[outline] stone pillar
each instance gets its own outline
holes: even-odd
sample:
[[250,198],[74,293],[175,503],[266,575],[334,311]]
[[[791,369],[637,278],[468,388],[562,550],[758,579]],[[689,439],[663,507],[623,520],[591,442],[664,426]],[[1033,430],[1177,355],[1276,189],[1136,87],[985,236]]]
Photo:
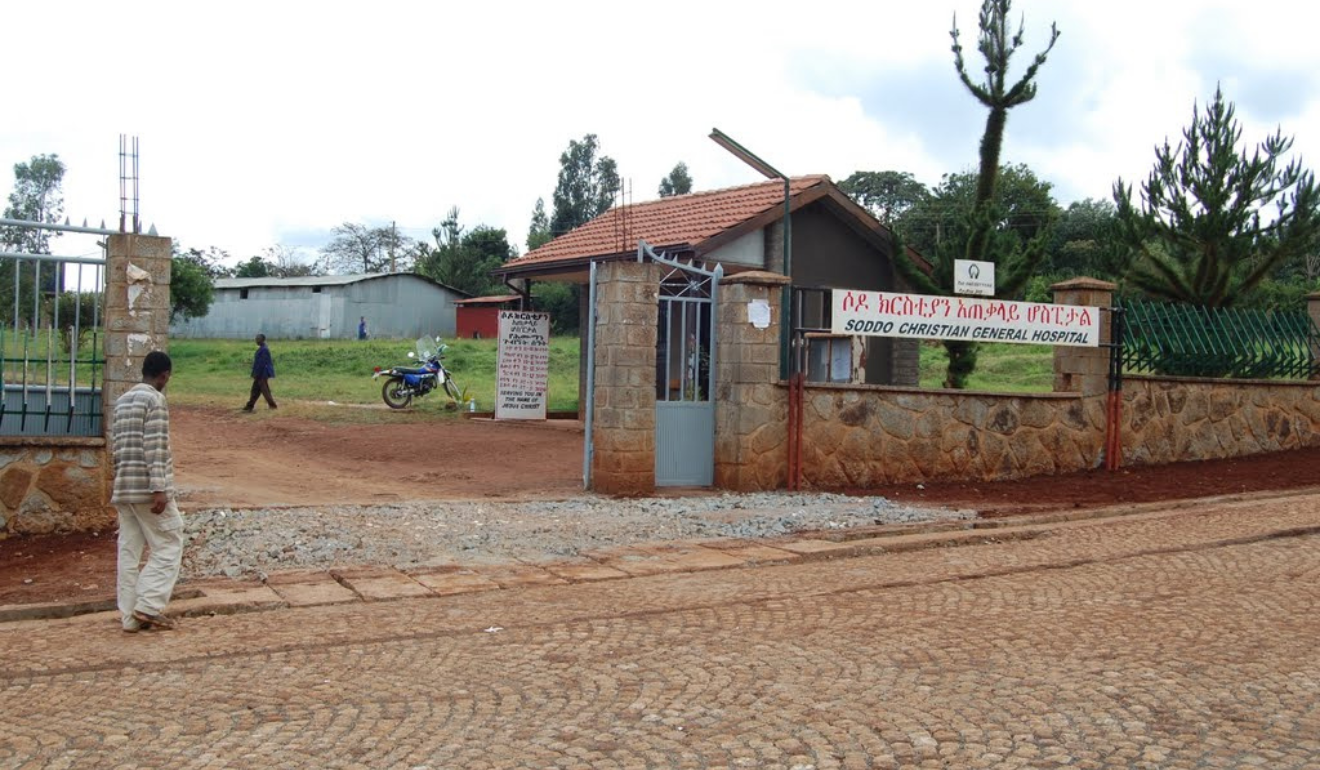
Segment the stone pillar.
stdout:
[[[1095,348],[1064,346],[1054,346],[1054,392],[1074,392],[1085,396],[1107,392],[1110,348],[1103,346],[1110,342],[1110,315],[1106,313],[1101,315],[1100,346]],[[1117,285],[1088,277],[1078,277],[1051,286],[1056,304],[1110,308]]]
[[[1313,330],[1320,330],[1320,292],[1307,294],[1307,307],[1309,316],[1313,326]],[[1320,342],[1313,339],[1311,346],[1313,361],[1320,361]],[[1312,375],[1311,379],[1316,380],[1320,380],[1320,372]]]
[[[726,276],[721,283],[717,313],[717,334],[714,483],[717,488],[741,491],[759,491],[783,488],[787,478],[786,433],[786,391],[778,385],[782,290],[790,279],[777,273],[753,271]],[[768,322],[763,328],[757,325],[757,316],[762,304],[768,309]]]
[[655,424],[658,299],[661,270],[659,264],[631,262],[606,262],[597,267],[597,324],[595,330],[595,362],[591,478],[592,490],[603,493],[626,495],[649,494],[655,490]]
[[168,349],[168,329],[171,303],[170,292],[172,251],[170,238],[132,234],[118,234],[108,237],[107,264],[107,285],[105,301],[105,365],[102,395],[106,436],[110,435],[110,419],[116,399],[142,379],[141,368],[143,359],[148,352]]

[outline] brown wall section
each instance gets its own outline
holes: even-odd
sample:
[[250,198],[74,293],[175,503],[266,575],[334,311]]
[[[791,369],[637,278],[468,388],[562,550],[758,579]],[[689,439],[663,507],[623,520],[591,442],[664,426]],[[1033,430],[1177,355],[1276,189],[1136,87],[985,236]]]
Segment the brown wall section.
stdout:
[[591,488],[601,493],[631,495],[651,493],[655,487],[655,426],[657,322],[660,267],[656,263],[612,262],[599,265],[597,277],[597,318],[595,330],[595,389],[592,438]]
[[[116,519],[110,501],[113,477],[110,449],[105,437],[58,438],[0,437],[0,533],[36,534],[105,528]],[[114,400],[141,379],[141,362],[147,352],[168,348],[172,246],[169,238],[119,233],[108,238],[107,281],[104,314],[104,359],[102,399],[106,438],[110,435]]]

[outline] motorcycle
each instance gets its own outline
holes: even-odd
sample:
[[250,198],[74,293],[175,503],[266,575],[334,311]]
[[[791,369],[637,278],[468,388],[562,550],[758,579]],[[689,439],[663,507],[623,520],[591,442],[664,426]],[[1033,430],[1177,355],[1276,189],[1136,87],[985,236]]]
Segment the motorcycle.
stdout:
[[400,366],[386,368],[376,367],[373,374],[373,380],[382,377],[386,378],[382,386],[382,397],[386,405],[393,409],[403,409],[409,406],[414,398],[423,396],[439,387],[451,398],[450,408],[457,408],[462,398],[462,394],[444,365],[443,358],[448,346],[441,343],[439,336],[433,341],[425,336],[416,340],[416,352],[408,352],[408,357],[417,359],[422,364],[416,367]]

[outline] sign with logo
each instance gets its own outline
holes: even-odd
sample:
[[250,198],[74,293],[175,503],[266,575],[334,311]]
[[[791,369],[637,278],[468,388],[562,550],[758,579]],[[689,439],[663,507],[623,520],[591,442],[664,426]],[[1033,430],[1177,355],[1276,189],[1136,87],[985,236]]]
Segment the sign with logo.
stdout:
[[497,359],[497,385],[494,415],[496,419],[545,419],[547,394],[549,350],[549,313],[501,310],[499,314],[499,343]]
[[1098,346],[1100,333],[1100,309],[1096,307],[1020,302],[989,299],[919,295],[835,289],[832,293],[832,333],[839,334],[929,339],[938,339],[1093,347]]
[[955,285],[954,290],[956,294],[961,294],[993,297],[995,292],[995,263],[984,261],[962,260],[955,260]]

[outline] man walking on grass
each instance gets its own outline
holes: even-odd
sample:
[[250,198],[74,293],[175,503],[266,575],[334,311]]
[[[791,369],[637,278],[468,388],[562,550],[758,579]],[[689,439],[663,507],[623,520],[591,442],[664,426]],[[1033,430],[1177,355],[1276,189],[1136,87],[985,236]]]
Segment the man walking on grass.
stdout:
[[[142,365],[143,380],[116,400],[113,413],[112,444],[114,475],[112,502],[119,515],[117,593],[123,631],[130,633],[153,629],[170,630],[176,626],[164,613],[180,571],[184,539],[182,517],[174,499],[172,455],[169,440],[169,416],[164,391],[173,371],[169,355],[155,350],[146,356]],[[144,546],[149,550],[146,566],[141,567]]]
[[276,409],[277,405],[270,393],[269,380],[275,377],[275,373],[271,354],[266,344],[264,334],[256,334],[255,341],[258,347],[254,357],[252,369],[252,376],[253,382],[248,403],[243,410],[247,412],[252,412],[259,397],[263,396],[270,409]]

